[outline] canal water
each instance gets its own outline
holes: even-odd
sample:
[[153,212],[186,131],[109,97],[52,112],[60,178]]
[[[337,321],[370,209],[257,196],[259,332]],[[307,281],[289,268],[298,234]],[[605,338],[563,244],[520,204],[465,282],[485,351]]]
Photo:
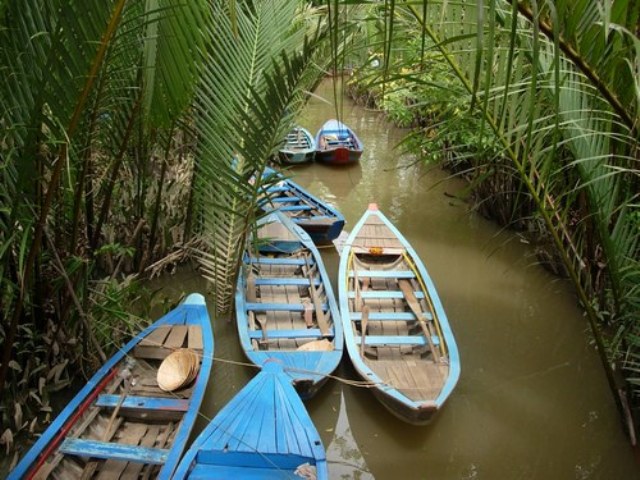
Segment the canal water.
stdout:
[[[296,167],[289,172],[293,179],[314,194],[336,205],[346,217],[348,230],[355,224],[370,202],[375,202],[414,246],[434,280],[459,346],[462,367],[460,381],[443,409],[429,426],[415,427],[403,423],[386,411],[369,391],[331,380],[307,406],[328,450],[332,478],[389,479],[546,479],[589,479],[626,480],[640,477],[640,472],[624,433],[604,373],[590,340],[587,324],[567,283],[539,267],[531,248],[513,233],[504,231],[470,211],[468,205],[454,196],[466,185],[437,169],[426,169],[393,148],[406,133],[389,125],[381,114],[344,102],[343,120],[357,132],[366,148],[359,164],[340,168],[317,164]],[[256,370],[226,362],[215,362],[212,380],[203,406],[199,429],[243,386]],[[331,81],[324,81],[311,99],[299,123],[314,132],[335,113]],[[214,319],[216,358],[244,363],[234,324],[227,319]],[[176,297],[183,292],[198,291],[206,294],[206,283],[193,271],[184,271],[160,280],[166,294]],[[322,248],[322,256],[335,284],[339,258],[335,248]],[[357,378],[346,357],[335,374],[345,378]]]

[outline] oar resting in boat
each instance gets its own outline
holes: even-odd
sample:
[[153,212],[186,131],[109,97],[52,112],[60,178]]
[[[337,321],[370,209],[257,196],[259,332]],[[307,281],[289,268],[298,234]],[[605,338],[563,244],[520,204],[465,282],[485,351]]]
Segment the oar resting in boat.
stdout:
[[456,342],[432,281],[416,253],[407,241],[375,205],[371,205],[348,237],[341,255],[339,274],[340,308],[347,350],[357,372],[365,379],[378,385],[371,390],[391,412],[409,423],[424,424],[439,410],[450,395],[459,378],[460,366]]
[[[98,371],[63,410],[36,442],[9,475],[9,480],[56,478],[151,478],[170,479],[182,454],[197,415],[209,377],[213,355],[213,339],[210,322],[203,295],[191,294],[183,303],[143,331],[124,346]],[[171,392],[161,387],[159,373],[171,358],[181,358],[183,350],[192,361],[183,365],[188,368],[171,377],[179,380]]]
[[301,396],[307,398],[313,396],[339,364],[342,355],[343,343],[342,324],[338,317],[338,309],[329,278],[323,264],[321,256],[308,234],[281,212],[275,212],[260,220],[256,234],[250,240],[243,258],[243,265],[238,280],[236,295],[236,318],[241,345],[247,357],[256,365],[262,365],[266,359],[278,359],[289,367],[286,371]]

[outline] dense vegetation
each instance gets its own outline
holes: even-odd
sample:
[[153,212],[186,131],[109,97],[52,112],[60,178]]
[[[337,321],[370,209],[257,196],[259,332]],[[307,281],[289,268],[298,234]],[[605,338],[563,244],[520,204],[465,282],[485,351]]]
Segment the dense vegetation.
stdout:
[[[2,421],[0,443],[9,448],[16,432],[33,431],[40,419],[51,414],[50,394],[69,385],[78,369],[88,375],[144,320],[129,313],[131,303],[146,293],[138,286],[141,275],[150,275],[190,256],[200,260],[205,277],[212,279],[218,312],[227,308],[245,233],[254,222],[254,207],[265,164],[282,139],[303,99],[300,91],[311,88],[320,76],[314,56],[323,45],[325,26],[321,13],[304,3],[281,0],[242,2],[149,0],[145,2],[120,0],[24,0],[0,3],[0,199],[0,312],[0,390]],[[149,306],[148,297],[137,304]]]
[[380,5],[352,7],[349,27],[361,35],[353,44],[359,54],[350,92],[356,98],[384,109],[394,122],[415,128],[403,145],[428,163],[442,163],[470,180],[470,196],[478,211],[502,224],[522,230],[535,245],[541,262],[557,273],[570,277],[586,315],[613,393],[634,438],[633,417],[640,406],[640,383],[636,377],[640,364],[640,290],[638,187],[640,79],[640,3],[629,1],[600,2],[586,0],[574,2],[497,1],[487,2],[412,2],[386,1]]

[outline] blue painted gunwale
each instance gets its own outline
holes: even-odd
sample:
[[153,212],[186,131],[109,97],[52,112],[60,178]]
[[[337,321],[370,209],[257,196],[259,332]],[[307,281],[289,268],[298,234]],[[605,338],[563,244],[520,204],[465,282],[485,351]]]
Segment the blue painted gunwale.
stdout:
[[[349,164],[357,162],[360,158],[363,152],[364,147],[361,141],[352,129],[338,120],[332,119],[326,122],[317,133],[315,138],[316,146],[316,160],[332,164]],[[343,140],[349,136],[353,139],[356,146],[355,148],[348,148],[343,145],[329,146],[325,148],[321,148],[321,136],[328,134],[335,134],[339,134],[339,140]]]
[[[286,178],[279,172],[267,166],[262,178],[273,177],[280,179],[280,185],[269,188],[267,191],[269,194],[290,192],[300,200],[294,204],[277,202],[275,203],[267,202],[262,204],[261,208],[266,211],[280,210],[286,212],[291,212],[287,216],[291,217],[293,221],[305,230],[314,242],[319,244],[328,243],[337,238],[343,229],[345,222],[344,216],[334,207],[316,197],[299,185],[291,180]],[[290,216],[300,211],[290,208],[305,207],[309,207],[308,203],[312,205],[323,214],[319,216],[315,215],[309,215],[304,213],[294,218]],[[332,222],[320,226],[312,224],[313,222],[321,219],[323,220],[330,219]],[[308,210],[308,208],[304,208],[301,210]]]
[[313,135],[306,129],[300,126],[296,126],[288,134],[295,134],[299,131],[306,137],[309,143],[309,147],[306,149],[292,149],[289,142],[285,142],[285,145],[279,150],[280,158],[284,163],[293,164],[299,164],[312,161],[315,157],[316,145]]
[[[324,266],[319,252],[311,239],[304,230],[296,225],[284,214],[276,211],[260,220],[259,225],[276,221],[283,223],[289,230],[299,237],[301,244],[311,253],[313,261],[317,263],[320,281],[324,286],[327,298],[326,302],[333,321],[332,329],[334,333],[334,351],[288,351],[268,350],[258,351],[254,350],[249,332],[248,309],[251,305],[247,301],[245,296],[246,284],[246,275],[244,266],[250,261],[246,255],[238,279],[235,297],[236,320],[239,334],[240,343],[248,359],[256,365],[260,366],[270,359],[277,359],[282,362],[293,382],[311,382],[311,386],[298,392],[304,398],[308,398],[314,395],[317,390],[326,380],[326,375],[331,374],[337,367],[342,357],[344,341],[343,329],[338,306],[329,277]],[[300,280],[300,284],[309,284],[307,279],[289,279],[288,284],[293,284],[292,280]],[[256,279],[256,285],[263,284],[259,275]],[[309,336],[300,335],[301,339]]]
[[368,209],[357,223],[347,239],[341,254],[338,277],[339,287],[339,302],[347,352],[355,368],[363,378],[378,384],[377,390],[415,413],[425,408],[429,402],[415,402],[396,389],[384,383],[382,379],[369,368],[360,355],[359,338],[354,334],[351,322],[357,315],[350,313],[348,301],[347,280],[349,274],[348,265],[352,245],[362,227],[370,216],[375,215],[385,223],[401,242],[418,271],[427,289],[440,324],[441,331],[448,350],[449,370],[449,375],[434,403],[436,410],[440,409],[453,390],[460,376],[460,362],[458,349],[449,323],[433,282],[420,258],[406,239],[381,211]]
[[174,479],[199,478],[217,479],[238,478],[248,479],[257,478],[299,478],[292,475],[297,466],[306,462],[315,466],[318,480],[329,479],[325,451],[319,435],[300,398],[290,383],[290,377],[284,372],[282,363],[268,359],[262,366],[262,370],[236,394],[234,398],[219,412],[196,439],[185,454],[174,475]]
[[38,461],[40,453],[44,451],[49,443],[65,425],[85,399],[100,383],[126,356],[141,340],[158,327],[165,325],[198,325],[202,328],[203,350],[203,359],[194,390],[190,399],[190,406],[183,417],[179,428],[165,461],[164,465],[156,478],[166,480],[170,479],[181,457],[197,416],[199,408],[203,398],[210,374],[214,351],[214,345],[211,325],[204,298],[201,294],[194,293],[190,295],[178,306],[145,329],[133,338],[105,363],[60,413],[9,474],[6,480],[17,480],[23,478],[34,464]]

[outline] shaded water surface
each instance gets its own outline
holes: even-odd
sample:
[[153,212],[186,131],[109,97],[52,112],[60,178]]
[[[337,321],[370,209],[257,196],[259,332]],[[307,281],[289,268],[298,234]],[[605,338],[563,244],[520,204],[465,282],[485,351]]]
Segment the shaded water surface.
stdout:
[[[337,168],[315,164],[290,170],[294,179],[318,196],[335,204],[345,215],[350,230],[370,202],[375,202],[409,240],[423,260],[436,285],[458,343],[462,365],[460,381],[444,408],[429,426],[409,427],[386,411],[369,392],[332,380],[307,405],[326,446],[333,478],[392,479],[632,479],[640,476],[624,434],[601,367],[589,340],[587,325],[567,284],[537,266],[532,250],[517,237],[468,212],[467,205],[451,197],[465,185],[437,170],[427,171],[392,149],[405,133],[388,125],[379,114],[345,103],[343,120],[358,132],[366,148],[359,165]],[[212,380],[201,412],[211,418],[253,374],[253,369],[215,361]],[[215,319],[216,357],[245,362],[238,343],[234,324],[224,319]],[[169,294],[199,290],[205,294],[206,285],[193,272],[184,272],[160,280]],[[313,97],[300,122],[314,133],[326,119],[334,117],[334,107]],[[339,256],[333,247],[321,250],[335,288]],[[356,379],[349,362],[344,360],[336,375]],[[331,100],[331,85],[325,81],[316,93]]]

